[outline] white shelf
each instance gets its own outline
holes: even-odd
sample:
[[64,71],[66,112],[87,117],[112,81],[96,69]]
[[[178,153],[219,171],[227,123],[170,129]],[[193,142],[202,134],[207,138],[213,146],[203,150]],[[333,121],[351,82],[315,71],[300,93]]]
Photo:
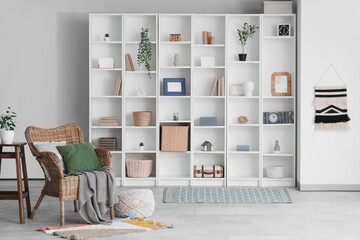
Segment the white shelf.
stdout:
[[93,44],[103,44],[105,45],[110,44],[108,45],[115,44],[122,44],[122,41],[94,41],[90,43]]
[[263,156],[270,157],[292,157],[295,155],[291,153],[264,153]]
[[[125,42],[125,44],[138,44],[141,42],[139,41],[129,41]],[[151,44],[156,44],[156,41],[151,41],[150,40]]]
[[232,64],[242,64],[240,65],[247,64],[258,64],[261,62],[259,61],[230,61],[227,63]]
[[160,98],[166,99],[171,98],[169,99],[174,98],[182,98],[187,99],[192,97],[190,96],[167,96],[161,95]]
[[285,123],[283,124],[263,124],[264,127],[292,127],[296,125],[293,123]]
[[121,126],[91,126],[92,129],[120,129],[123,127]]
[[155,126],[125,126],[125,128],[132,129],[154,129],[157,127]]
[[289,177],[277,178],[273,178],[263,177],[263,180],[266,181],[293,181],[294,179],[295,178]]
[[174,42],[167,41],[164,41],[160,42],[160,44],[169,45],[190,45],[191,43],[191,41],[178,41],[180,42],[172,41]]
[[123,152],[128,153],[134,153],[138,154],[147,153],[156,153],[156,150],[142,150],[144,151],[136,150],[126,150]]
[[107,69],[103,68],[104,69],[98,68],[93,68],[90,70],[95,71],[120,71],[123,69],[119,68],[107,68],[109,69],[105,68]]
[[95,98],[106,99],[118,99],[123,97],[121,96],[91,96],[91,98]]
[[[126,74],[148,74],[148,73],[147,71],[125,71]],[[148,72],[151,74],[156,74],[156,71],[152,71]]]
[[159,67],[162,69],[191,69],[191,66],[162,66],[164,67]]
[[225,44],[195,44],[195,47],[204,48],[224,48],[225,46]]
[[158,122],[163,123],[191,123],[191,120],[176,120],[178,121],[170,120],[161,120]]
[[293,40],[296,38],[293,36],[265,36],[264,39],[269,40]]
[[194,98],[205,99],[209,98],[212,99],[223,99],[226,97],[224,96],[194,96]]
[[228,151],[229,154],[259,154],[259,151]]
[[224,66],[217,66],[207,67],[197,66],[192,67],[195,69],[223,69],[226,67]]
[[259,181],[259,178],[255,177],[228,177],[228,180],[233,181]]
[[223,154],[226,152],[224,151],[192,151],[196,154]]
[[249,123],[251,124],[228,124],[229,127],[257,127],[261,125],[257,124],[253,124]]
[[227,98],[232,99],[258,99],[261,97],[257,96],[230,96]]
[[175,176],[177,175],[173,176],[165,175],[161,175],[159,178],[163,180],[190,180],[190,177],[188,176]]
[[194,128],[201,129],[221,129],[226,127],[224,126],[194,126]]
[[294,99],[294,96],[265,96],[262,98],[267,99]]
[[141,99],[148,98],[156,98],[156,96],[127,96],[125,98]]

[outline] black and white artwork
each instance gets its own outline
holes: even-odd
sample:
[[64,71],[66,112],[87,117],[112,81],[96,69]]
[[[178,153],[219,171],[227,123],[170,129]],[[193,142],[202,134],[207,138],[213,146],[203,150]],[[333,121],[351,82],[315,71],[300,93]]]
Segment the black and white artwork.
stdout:
[[277,30],[278,36],[290,36],[290,32],[291,28],[290,29],[290,24],[286,23],[282,23],[284,24],[278,24]]

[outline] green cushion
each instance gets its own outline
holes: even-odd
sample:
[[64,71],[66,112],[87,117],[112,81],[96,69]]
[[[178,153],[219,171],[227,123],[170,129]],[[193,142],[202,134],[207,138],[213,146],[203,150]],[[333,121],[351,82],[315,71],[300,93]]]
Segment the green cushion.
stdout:
[[100,162],[93,146],[89,143],[85,143],[81,144],[77,144],[64,146],[58,146],[56,147],[60,153],[64,160],[66,169],[69,176],[77,172],[85,172],[97,170],[101,168],[102,166]]

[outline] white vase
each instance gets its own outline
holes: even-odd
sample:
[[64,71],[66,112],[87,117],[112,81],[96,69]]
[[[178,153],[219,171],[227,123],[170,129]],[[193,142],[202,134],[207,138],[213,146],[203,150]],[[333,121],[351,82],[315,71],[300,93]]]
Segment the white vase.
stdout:
[[15,132],[14,131],[10,131],[2,130],[0,131],[1,141],[4,144],[12,144],[14,140],[14,136]]
[[252,94],[254,87],[254,82],[250,81],[245,81],[243,84],[244,95],[247,96],[252,96]]

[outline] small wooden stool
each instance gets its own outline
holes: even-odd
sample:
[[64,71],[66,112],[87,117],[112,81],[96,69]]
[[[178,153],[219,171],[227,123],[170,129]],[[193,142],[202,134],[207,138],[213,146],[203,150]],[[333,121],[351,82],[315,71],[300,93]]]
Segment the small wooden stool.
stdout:
[[[26,202],[28,218],[31,212],[30,198],[27,173],[25,155],[24,146],[27,144],[24,142],[15,142],[11,144],[0,144],[0,174],[1,172],[1,165],[2,159],[7,158],[12,158],[16,160],[17,187],[19,189],[16,191],[0,191],[0,200],[18,200],[19,208],[20,223],[23,224],[25,223],[24,214],[24,207],[23,198],[26,198]],[[16,152],[3,152],[3,147],[14,147]],[[22,160],[22,168],[24,180],[24,185],[25,191],[23,191],[22,186],[21,164],[20,159]]]

